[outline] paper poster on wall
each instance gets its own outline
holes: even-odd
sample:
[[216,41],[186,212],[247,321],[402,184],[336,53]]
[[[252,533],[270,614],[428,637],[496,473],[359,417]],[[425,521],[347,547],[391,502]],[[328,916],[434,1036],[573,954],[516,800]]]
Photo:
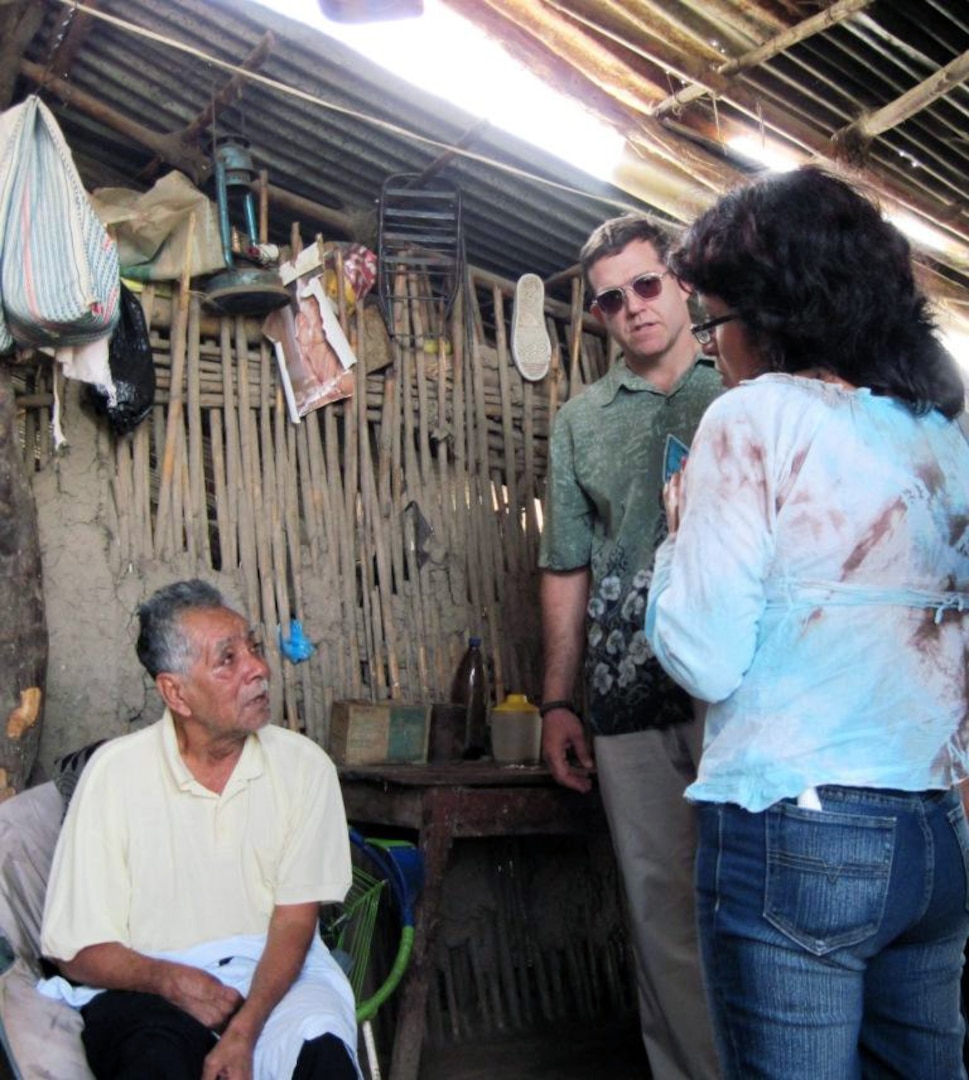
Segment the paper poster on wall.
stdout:
[[290,418],[294,423],[309,412],[329,403],[352,396],[355,378],[352,369],[356,362],[356,358],[343,331],[331,302],[324,292],[321,278],[317,276],[305,281],[297,280],[293,285],[297,302],[269,314],[262,325],[263,333],[273,342]]

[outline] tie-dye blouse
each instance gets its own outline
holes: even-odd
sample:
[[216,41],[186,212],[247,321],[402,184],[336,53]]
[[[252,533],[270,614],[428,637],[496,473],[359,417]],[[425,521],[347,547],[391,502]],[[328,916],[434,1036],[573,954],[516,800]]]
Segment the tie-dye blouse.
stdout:
[[693,695],[710,703],[700,775],[686,793],[690,799],[736,803],[754,812],[821,783],[915,790],[947,788],[969,774],[969,443],[957,424],[933,411],[919,418],[892,399],[807,378],[771,374],[743,384],[713,403],[699,427],[686,468],[681,528],[658,549],[646,617],[646,635],[664,668]]

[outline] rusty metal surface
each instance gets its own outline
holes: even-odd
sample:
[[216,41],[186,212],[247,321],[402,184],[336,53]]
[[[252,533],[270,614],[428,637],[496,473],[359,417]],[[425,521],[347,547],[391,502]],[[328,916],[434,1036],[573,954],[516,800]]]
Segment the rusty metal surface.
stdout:
[[[969,6],[962,0],[873,0],[862,10],[844,0],[799,4],[768,0],[549,0],[541,6],[529,0],[510,0],[500,7],[492,0],[444,0],[469,19],[486,21],[491,33],[516,40],[516,53],[560,85],[588,98],[600,113],[617,104],[627,109],[627,136],[656,160],[674,147],[638,116],[654,102],[657,88],[669,96],[689,89],[688,100],[672,111],[657,110],[667,131],[721,162],[724,185],[732,182],[728,171],[739,164],[728,140],[739,133],[766,138],[837,165],[848,165],[887,202],[901,205],[942,232],[951,242],[945,253],[927,248],[922,254],[963,291],[969,283],[969,206],[963,181],[969,167],[969,89],[961,76],[944,81],[944,92],[910,114],[892,108],[893,124],[872,139],[851,137],[854,121],[893,104],[969,51]],[[693,161],[682,169],[683,187],[698,186],[712,199],[710,176]],[[783,48],[747,66],[738,62],[779,36]],[[794,28],[816,15],[822,28],[800,40]],[[627,65],[607,81],[601,76],[611,57]],[[692,95],[694,82],[708,87],[713,93]]]

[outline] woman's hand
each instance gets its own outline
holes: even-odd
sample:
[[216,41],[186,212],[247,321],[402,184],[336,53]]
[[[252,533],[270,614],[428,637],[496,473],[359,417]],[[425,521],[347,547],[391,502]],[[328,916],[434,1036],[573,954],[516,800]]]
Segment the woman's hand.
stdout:
[[663,499],[670,535],[674,535],[678,530],[682,514],[683,488],[684,475],[687,464],[685,460],[679,470],[672,474],[663,489]]

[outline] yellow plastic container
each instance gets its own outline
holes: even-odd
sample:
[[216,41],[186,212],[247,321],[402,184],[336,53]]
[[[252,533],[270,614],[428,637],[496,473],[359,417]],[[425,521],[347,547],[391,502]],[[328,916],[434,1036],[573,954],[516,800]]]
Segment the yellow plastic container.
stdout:
[[529,702],[527,696],[520,694],[509,694],[502,703],[491,711],[491,736],[493,757],[496,762],[504,764],[539,764],[541,759],[541,718],[537,706]]

